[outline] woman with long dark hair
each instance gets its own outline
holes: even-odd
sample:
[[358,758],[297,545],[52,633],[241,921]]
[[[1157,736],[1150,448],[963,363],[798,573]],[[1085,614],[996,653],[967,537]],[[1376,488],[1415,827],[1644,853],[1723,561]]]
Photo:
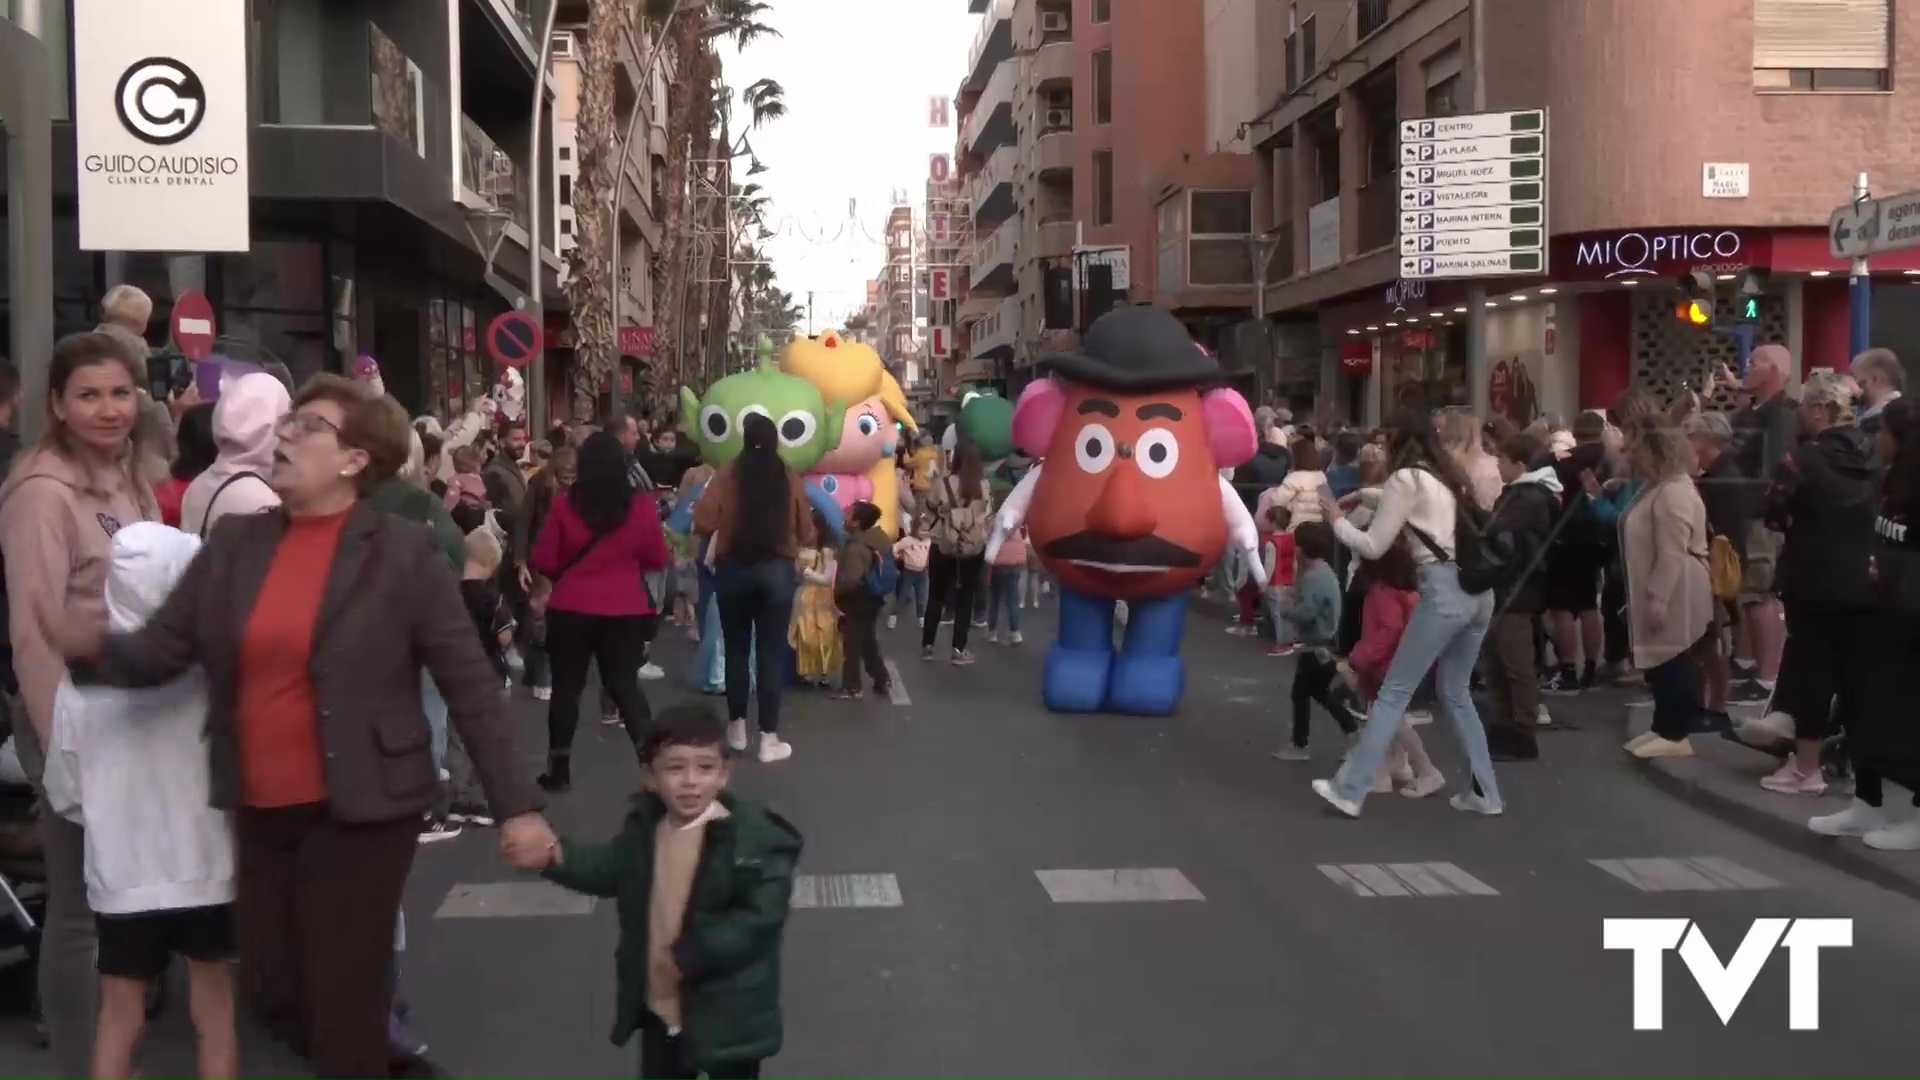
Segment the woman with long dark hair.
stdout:
[[613,697],[636,749],[651,729],[651,713],[637,677],[656,613],[642,577],[663,568],[670,558],[653,494],[635,491],[627,479],[627,456],[615,436],[600,431],[583,442],[577,453],[577,480],[553,499],[530,559],[531,568],[549,582],[545,608],[545,645],[552,671],[547,769],[538,780],[547,791],[562,791],[571,787],[570,754],[590,663],[598,662],[604,691]]
[[[550,453],[544,465],[528,482],[528,537],[539,537],[560,494],[572,485],[577,476],[577,450],[570,445],[561,445]],[[525,652],[525,682],[535,700],[548,701],[551,697],[551,668],[545,644],[544,627],[544,610],[533,615],[534,623]],[[551,584],[536,574],[532,590],[534,596],[544,596]]]
[[796,558],[800,550],[816,544],[812,510],[802,479],[778,457],[779,436],[772,420],[755,412],[742,425],[743,448],[739,456],[716,472],[694,509],[695,533],[710,538],[709,557],[714,569],[714,590],[724,643],[726,695],[729,711],[728,744],[737,751],[746,749],[748,699],[757,693],[761,738],[758,755],[762,762],[776,762],[792,756],[792,746],[778,735],[788,632],[797,584]]
[[984,480],[984,466],[978,446],[963,442],[956,452],[953,473],[936,480],[922,503],[930,511],[933,523],[929,534],[934,546],[929,557],[929,593],[922,634],[922,660],[932,660],[939,626],[945,613],[951,610],[954,624],[952,662],[959,666],[974,662],[967,645],[984,563],[984,556],[992,515],[992,504]]
[[1332,780],[1314,780],[1313,789],[1343,814],[1357,818],[1391,744],[1399,735],[1409,701],[1428,670],[1436,668],[1436,690],[1441,709],[1453,727],[1474,776],[1473,790],[1456,794],[1450,802],[1458,810],[1489,815],[1503,812],[1484,730],[1469,691],[1469,680],[1493,614],[1493,590],[1470,594],[1462,588],[1456,556],[1459,549],[1456,530],[1473,498],[1471,483],[1441,443],[1428,413],[1415,408],[1399,410],[1389,427],[1387,453],[1395,468],[1383,487],[1378,507],[1364,531],[1347,521],[1330,493],[1322,489],[1322,507],[1339,540],[1364,559],[1378,559],[1406,532],[1408,548],[1418,566],[1419,599],[1352,753]]
[[163,523],[175,528],[180,528],[183,497],[194,478],[212,466],[218,454],[213,428],[214,404],[202,403],[191,407],[180,416],[176,432],[176,452],[167,477],[154,484],[153,491]]

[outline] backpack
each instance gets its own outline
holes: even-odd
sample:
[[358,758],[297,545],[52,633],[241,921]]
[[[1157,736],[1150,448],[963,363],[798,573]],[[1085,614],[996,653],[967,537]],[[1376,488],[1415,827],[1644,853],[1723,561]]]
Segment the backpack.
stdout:
[[961,505],[954,477],[949,476],[942,481],[946,497],[940,501],[930,534],[935,546],[965,558],[982,554],[987,544],[993,514],[991,500],[983,497]]
[[896,561],[889,555],[874,551],[873,557],[862,580],[865,589],[869,595],[882,600],[893,597],[899,583],[899,573]]
[[1440,562],[1456,564],[1461,590],[1469,595],[1478,595],[1501,587],[1516,579],[1523,570],[1506,535],[1492,533],[1487,529],[1492,517],[1463,494],[1454,493],[1456,505],[1455,550],[1451,557],[1432,537],[1409,522],[1407,526]]

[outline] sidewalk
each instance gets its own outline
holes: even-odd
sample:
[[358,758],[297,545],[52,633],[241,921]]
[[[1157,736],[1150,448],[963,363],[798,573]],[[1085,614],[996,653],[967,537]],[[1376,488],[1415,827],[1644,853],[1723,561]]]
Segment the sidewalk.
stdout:
[[[1879,886],[1920,899],[1920,852],[1883,852],[1865,846],[1859,839],[1826,837],[1811,832],[1805,825],[1810,818],[1840,811],[1851,801],[1847,792],[1813,797],[1776,794],[1761,788],[1758,781],[1780,765],[1774,756],[1717,736],[1697,736],[1692,740],[1695,754],[1689,758],[1640,761],[1640,768],[1654,785],[1737,827]],[[1623,739],[1646,729],[1651,719],[1651,704],[1627,706]],[[1887,798],[1907,800],[1901,788],[1891,787]]]

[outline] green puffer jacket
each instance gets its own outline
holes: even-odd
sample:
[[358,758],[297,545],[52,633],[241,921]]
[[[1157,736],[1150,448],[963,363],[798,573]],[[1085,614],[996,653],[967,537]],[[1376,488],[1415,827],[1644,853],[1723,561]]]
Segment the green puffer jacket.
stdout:
[[[704,1071],[728,1064],[755,1062],[774,1056],[781,1049],[780,953],[795,869],[803,844],[799,831],[782,817],[758,805],[723,793],[719,800],[731,815],[708,823],[679,940],[672,949],[682,976],[682,1019],[695,1064]],[[656,829],[666,807],[651,793],[637,797],[620,833],[605,845],[563,840],[560,861],[544,875],[561,886],[588,895],[616,900],[620,935],[615,957],[617,1003],[611,1041],[624,1046],[647,1015],[648,938]]]
[[368,505],[378,511],[431,527],[436,541],[457,577],[465,567],[465,537],[451,518],[442,501],[430,492],[408,481],[396,477],[384,482],[367,497]]

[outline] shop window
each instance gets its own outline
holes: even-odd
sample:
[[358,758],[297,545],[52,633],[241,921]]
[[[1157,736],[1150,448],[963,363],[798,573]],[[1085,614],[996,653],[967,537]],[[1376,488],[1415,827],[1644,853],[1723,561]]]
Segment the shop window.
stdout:
[[309,240],[263,240],[256,238],[249,253],[218,255],[223,304],[231,307],[318,313],[325,308],[325,279],[321,243]]
[[1880,91],[1890,89],[1891,48],[1891,0],[1828,0],[1822,3],[1808,3],[1804,0],[1753,0],[1753,86],[1764,91]]

